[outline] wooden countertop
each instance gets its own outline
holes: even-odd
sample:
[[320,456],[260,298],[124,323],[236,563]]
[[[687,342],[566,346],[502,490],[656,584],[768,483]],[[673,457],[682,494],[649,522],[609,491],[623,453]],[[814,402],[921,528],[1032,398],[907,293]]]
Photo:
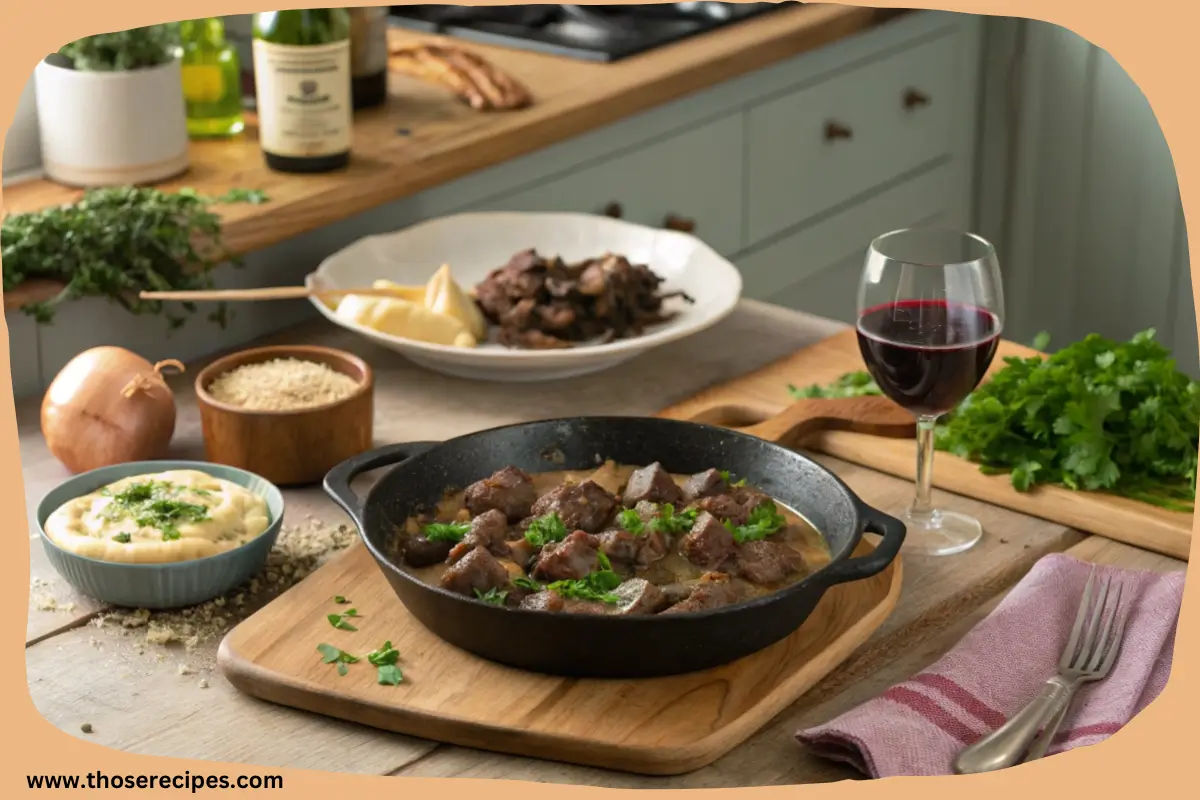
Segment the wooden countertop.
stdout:
[[[536,102],[525,111],[481,114],[468,108],[442,90],[402,76],[390,76],[391,103],[356,115],[351,166],[342,172],[302,177],[272,172],[264,165],[252,114],[246,132],[232,140],[192,143],[190,171],[180,178],[161,185],[166,191],[188,186],[206,194],[219,195],[234,187],[265,190],[271,201],[260,205],[236,205],[221,209],[226,245],[238,255],[251,252],[561,141],[864,30],[896,14],[895,10],[807,4],[758,17],[609,65],[460,42],[511,73],[529,88]],[[74,201],[81,193],[43,179],[5,187],[0,198],[7,213],[27,212]],[[59,286],[29,283],[4,296],[5,310],[53,296]],[[393,43],[435,39],[392,29]]]
[[[241,695],[212,668],[216,640],[190,652],[180,645],[144,645],[145,631],[88,625],[104,608],[72,593],[51,567],[37,541],[31,541],[31,590],[26,655],[30,693],[39,712],[58,728],[95,743],[137,753],[262,765],[267,775],[275,766],[360,773],[511,779],[635,788],[691,788],[820,782],[855,777],[847,768],[818,759],[791,740],[794,730],[829,719],[919,671],[945,652],[1044,554],[1064,551],[1084,559],[1144,569],[1184,569],[1183,563],[989,505],[937,492],[939,504],[977,516],[988,533],[977,547],[957,557],[905,560],[905,587],[893,615],[851,658],[753,737],[710,766],[680,777],[651,778],[484,752],[375,730],[265,703]],[[520,385],[476,383],[429,373],[355,335],[321,321],[274,337],[278,342],[310,342],[348,349],[369,360],[376,370],[376,438],[381,442],[440,439],[511,422],[581,414],[648,415],[843,329],[838,323],[745,300],[731,316],[711,330],[655,350],[623,367],[621,382],[604,373],[562,382],[549,394]],[[17,406],[27,508],[31,513],[42,494],[66,478],[66,472],[47,452],[38,429],[38,403],[30,400]],[[871,505],[888,513],[900,513],[912,499],[911,483],[829,458],[819,457]],[[190,381],[195,369],[174,382],[180,412],[173,457],[202,457],[202,442]],[[318,488],[285,491],[289,525],[306,524],[306,517],[337,525],[347,519]],[[78,664],[89,663],[89,681],[78,681]],[[59,610],[44,610],[47,596],[55,599]],[[90,735],[79,732],[84,722],[93,726]],[[251,602],[232,617],[254,611]]]

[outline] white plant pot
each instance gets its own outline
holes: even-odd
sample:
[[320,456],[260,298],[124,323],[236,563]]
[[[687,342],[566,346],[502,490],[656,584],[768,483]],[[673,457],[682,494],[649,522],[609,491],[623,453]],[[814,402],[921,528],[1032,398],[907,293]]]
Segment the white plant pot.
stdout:
[[91,187],[154,182],[176,176],[188,168],[188,139],[180,63],[177,59],[161,66],[122,72],[85,72],[57,65],[53,55],[36,66],[37,101],[43,166],[49,179],[72,186]]

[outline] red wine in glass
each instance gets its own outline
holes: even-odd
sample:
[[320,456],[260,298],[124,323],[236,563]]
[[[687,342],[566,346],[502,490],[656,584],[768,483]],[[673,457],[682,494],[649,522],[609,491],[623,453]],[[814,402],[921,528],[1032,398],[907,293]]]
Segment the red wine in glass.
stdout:
[[1003,287],[995,247],[977,235],[951,230],[915,228],[884,233],[870,243],[859,284],[857,334],[860,351],[868,371],[887,398],[913,413],[917,420],[915,490],[913,503],[902,518],[906,527],[905,552],[920,555],[951,555],[972,548],[984,535],[980,521],[960,512],[935,507],[932,502],[932,472],[937,419],[955,408],[979,385],[995,356],[1004,322]]
[[885,396],[918,416],[937,416],[952,410],[975,389],[995,356],[1001,325],[995,314],[987,309],[940,300],[905,300],[865,309],[856,325],[859,348],[868,370]]

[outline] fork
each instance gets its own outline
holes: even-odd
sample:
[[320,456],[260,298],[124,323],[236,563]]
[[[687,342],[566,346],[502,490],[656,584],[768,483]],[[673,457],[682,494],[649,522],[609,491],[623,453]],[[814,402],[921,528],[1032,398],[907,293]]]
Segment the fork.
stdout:
[[1096,603],[1091,603],[1095,574],[1093,570],[1086,583],[1068,643],[1061,656],[1057,675],[1049,679],[1035,698],[1002,726],[960,752],[952,765],[956,774],[971,774],[998,770],[1041,757],[1046,753],[1079,687],[1085,683],[1102,680],[1108,675],[1118,655],[1128,614],[1120,605],[1122,586],[1117,585],[1111,611],[1105,612],[1112,581],[1107,578],[1101,578]]

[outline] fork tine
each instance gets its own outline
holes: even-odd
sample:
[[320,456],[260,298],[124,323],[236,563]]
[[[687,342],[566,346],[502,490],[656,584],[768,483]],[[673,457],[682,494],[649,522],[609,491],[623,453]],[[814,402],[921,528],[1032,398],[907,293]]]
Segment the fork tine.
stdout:
[[1128,606],[1124,609],[1119,610],[1119,620],[1116,624],[1116,628],[1113,638],[1104,659],[1095,675],[1097,679],[1105,678],[1114,664],[1122,644],[1125,627],[1128,620],[1129,610]]
[[1095,573],[1094,567],[1088,577],[1083,593],[1068,643],[1063,652],[1060,662],[1060,670],[1065,670],[1069,668],[1073,660],[1085,619],[1086,619]]
[[1112,643],[1110,638],[1115,621],[1122,611],[1120,603],[1123,588],[1122,584],[1118,583],[1112,605],[1112,612],[1106,615],[1106,619],[1095,649],[1090,658],[1083,666],[1086,671],[1095,673],[1111,649]]
[[1096,635],[1099,629],[1107,599],[1110,582],[1108,578],[1101,578],[1098,597],[1084,631],[1084,639],[1079,652],[1072,665],[1077,669],[1083,669],[1093,651],[1093,647],[1099,645],[1096,641]]

